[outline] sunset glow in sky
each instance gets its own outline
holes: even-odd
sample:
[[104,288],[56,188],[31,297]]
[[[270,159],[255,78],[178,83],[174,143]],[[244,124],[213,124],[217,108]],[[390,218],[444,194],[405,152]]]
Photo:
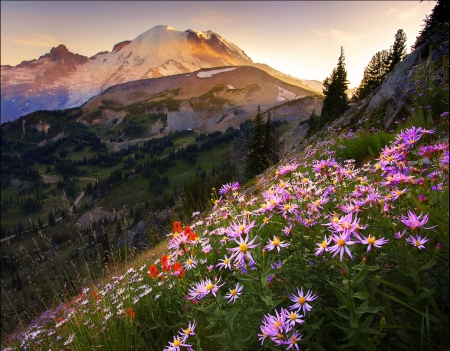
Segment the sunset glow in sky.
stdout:
[[388,49],[393,43],[395,34],[400,27],[406,32],[408,52],[422,26],[425,15],[429,15],[437,1],[349,1],[345,2],[333,1],[262,1],[224,2],[186,1],[177,2],[105,1],[91,2],[1,1],[1,65],[16,65],[25,60],[36,59],[49,52],[52,47],[63,44],[72,52],[90,57],[101,51],[111,51],[115,43],[131,39],[157,25],[168,25],[182,31],[189,29],[211,30],[240,47],[255,62],[264,63],[284,73],[303,79],[312,79],[323,81],[337,64],[341,46],[344,47],[348,76],[350,87],[358,86],[362,78],[364,69],[377,50]]

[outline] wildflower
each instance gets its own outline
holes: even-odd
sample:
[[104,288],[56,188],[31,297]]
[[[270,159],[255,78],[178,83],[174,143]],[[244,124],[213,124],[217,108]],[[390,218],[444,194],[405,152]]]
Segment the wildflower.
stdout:
[[169,346],[168,346],[162,351],[181,351],[180,347],[187,347],[188,349],[192,349],[191,345],[187,344],[185,344],[185,339],[181,339],[181,341],[179,336],[175,336],[173,342],[169,342]]
[[226,268],[230,270],[232,269],[231,266],[231,262],[229,258],[228,258],[226,254],[224,259],[219,259],[219,263],[215,266],[220,268],[219,269],[220,271],[222,268]]
[[242,293],[243,287],[239,282],[238,282],[235,289],[230,289],[229,293],[223,298],[228,299],[229,299],[228,303],[232,302],[235,303],[236,301]]
[[280,247],[287,247],[291,244],[288,243],[285,243],[279,240],[280,239],[276,236],[274,236],[272,241],[269,238],[269,244],[264,247],[265,250],[271,251],[275,249],[276,248],[279,253],[280,251]]
[[299,333],[296,329],[290,336],[287,341],[286,344],[290,345],[285,349],[287,350],[292,349],[290,348],[295,347],[297,351],[299,351],[299,347],[297,344],[298,341],[300,341],[303,335],[299,334]]
[[359,241],[360,243],[368,245],[367,251],[368,253],[371,249],[372,245],[378,248],[385,244],[389,241],[388,239],[384,239],[384,237],[380,239],[375,239],[377,238],[371,235],[373,234],[369,234],[369,235],[367,238],[363,236],[363,239],[359,239]]
[[178,234],[182,232],[183,230],[180,222],[179,221],[175,221],[173,224],[173,233],[178,233]]
[[339,235],[333,235],[332,238],[333,242],[334,241],[335,245],[326,250],[333,254],[334,252],[333,257],[338,253],[340,253],[340,261],[342,261],[344,253],[345,251],[349,255],[351,259],[353,259],[352,255],[349,249],[346,245],[352,245],[356,242],[349,240],[351,235],[343,233],[338,236]]
[[233,183],[229,183],[222,185],[221,189],[219,190],[219,194],[223,195],[224,194],[228,193],[232,193],[240,189],[240,184],[237,182]]
[[65,346],[71,343],[72,343],[73,340],[75,336],[75,333],[72,333],[64,343]]
[[192,269],[196,267],[198,263],[198,261],[193,258],[192,255],[188,258],[188,260],[183,263],[184,268],[187,270],[188,270]]
[[287,315],[287,316],[289,319],[289,323],[291,326],[295,326],[295,324],[301,324],[305,321],[300,318],[304,316],[300,314],[300,309],[296,310],[298,311],[292,311],[290,312],[286,311]]
[[195,335],[194,331],[196,326],[196,321],[194,320],[193,322],[189,322],[188,327],[185,329],[181,329],[183,330],[179,331],[179,334],[183,341],[186,341],[187,338],[192,335]]
[[185,271],[180,262],[175,262],[173,266],[173,274],[176,276],[184,277],[185,273]]
[[420,235],[418,235],[415,237],[411,235],[410,237],[406,239],[407,242],[416,247],[419,249],[425,249],[425,248],[424,244],[429,240],[426,237],[422,239]]
[[219,285],[220,279],[220,277],[218,281],[217,281],[213,284],[211,280],[209,279],[204,280],[206,281],[199,281],[194,288],[191,284],[191,288],[188,293],[188,294],[191,299],[195,299],[198,300],[202,299],[211,292],[214,297],[216,297],[217,292],[219,288],[225,284],[226,283],[223,283]]
[[136,314],[133,309],[133,308],[130,307],[126,309],[126,313],[127,317],[131,318],[135,318]]
[[292,302],[296,303],[289,308],[292,310],[299,309],[303,309],[303,314],[306,314],[306,311],[311,311],[312,307],[312,306],[307,303],[311,302],[318,298],[317,297],[317,296],[313,294],[311,290],[308,290],[306,296],[303,292],[303,289],[298,290],[298,286],[297,289],[297,295],[293,294],[290,295],[289,298]]
[[315,252],[316,257],[317,256],[321,254],[326,250],[328,246],[331,242],[331,236],[328,240],[326,235],[325,234],[324,241],[323,239],[322,243],[318,243],[316,244],[318,247]]
[[149,276],[151,278],[157,278],[159,274],[159,272],[155,265],[152,264],[149,269],[148,277]]
[[[402,216],[401,222],[403,223],[414,231],[418,228],[422,227],[423,225],[427,223],[428,219],[428,215],[422,215],[424,214],[417,215],[411,211],[408,211],[408,218],[403,215]],[[430,227],[428,228],[423,228],[426,229],[430,229],[435,227]]]
[[404,235],[406,232],[406,230],[402,231],[404,232],[398,232],[393,235],[398,239],[403,239]]
[[256,237],[251,240],[249,243],[248,239],[249,240],[248,234],[244,239],[241,237],[233,239],[235,240],[235,242],[240,246],[233,248],[228,248],[226,249],[233,253],[232,254],[231,258],[235,258],[235,262],[236,260],[238,262],[243,261],[244,257],[246,257],[251,261],[255,261],[248,250],[249,249],[257,247],[260,244],[253,244],[256,239]]

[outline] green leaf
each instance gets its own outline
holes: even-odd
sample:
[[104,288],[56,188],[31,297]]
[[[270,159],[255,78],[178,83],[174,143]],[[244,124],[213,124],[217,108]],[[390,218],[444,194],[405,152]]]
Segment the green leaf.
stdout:
[[360,306],[356,309],[356,313],[376,313],[384,309],[386,307],[384,306]]
[[401,292],[415,300],[418,301],[416,297],[413,292],[409,289],[387,281],[379,277],[375,277],[375,280],[381,283],[389,286]]
[[419,293],[418,299],[421,300],[435,293],[434,289],[429,290],[425,288],[421,288],[424,290],[420,295]]
[[357,287],[360,283],[364,280],[368,273],[368,270],[361,270],[354,278],[353,280],[352,287],[353,288]]
[[363,348],[363,349],[368,351],[372,351],[376,350],[376,346],[370,341],[367,339],[361,339],[359,343]]
[[428,262],[421,267],[420,267],[419,271],[422,271],[427,269],[433,266],[437,263],[438,259],[436,258]]
[[330,281],[327,281],[330,285],[336,288],[345,293],[346,293],[346,289],[340,284],[335,283]]
[[232,313],[228,313],[225,318],[226,323],[230,326],[231,332],[233,332],[234,328],[234,322],[236,318],[238,313],[240,310],[237,308],[235,308],[235,309],[230,312]]
[[353,317],[351,317],[350,320],[350,324],[351,328],[356,329],[358,328],[359,324],[357,318]]
[[352,269],[359,270],[375,271],[379,269],[379,267],[378,265],[370,266],[362,264],[360,264],[353,267],[352,268]]
[[354,294],[353,295],[353,296],[359,299],[361,299],[365,300],[369,298],[371,296],[368,293],[364,292],[358,292]]
[[215,338],[213,339],[221,344],[225,345],[229,345],[233,344],[233,339],[229,338],[231,337],[221,336],[216,336],[212,335],[214,336],[209,336],[208,338]]
[[317,342],[313,342],[312,345],[314,348],[320,351],[327,351],[324,347]]

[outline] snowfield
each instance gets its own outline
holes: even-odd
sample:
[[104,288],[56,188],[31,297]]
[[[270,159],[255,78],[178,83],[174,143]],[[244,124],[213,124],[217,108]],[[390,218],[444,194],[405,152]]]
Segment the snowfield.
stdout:
[[211,77],[216,74],[230,71],[234,70],[239,67],[232,67],[234,68],[229,68],[217,70],[213,70],[201,72],[197,73],[197,77],[202,78],[207,78]]

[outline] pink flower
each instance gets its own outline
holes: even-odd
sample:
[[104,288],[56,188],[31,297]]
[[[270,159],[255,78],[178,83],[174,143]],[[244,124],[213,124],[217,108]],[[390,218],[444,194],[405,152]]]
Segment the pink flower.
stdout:
[[425,244],[428,240],[426,237],[422,239],[420,235],[418,235],[415,237],[411,235],[410,237],[406,239],[407,242],[416,247],[419,249],[425,249],[425,246],[422,244]]
[[380,239],[376,239],[372,234],[369,234],[369,236],[367,238],[363,236],[363,237],[364,238],[359,240],[360,243],[368,245],[367,253],[368,252],[371,250],[372,245],[378,248],[385,244],[389,241],[388,239],[384,239],[384,237]]
[[275,249],[276,248],[279,253],[280,251],[280,247],[287,247],[291,244],[288,243],[285,243],[279,240],[280,239],[276,236],[274,236],[272,241],[269,238],[269,244],[264,247],[265,250],[271,251]]
[[[427,223],[428,221],[428,215],[422,215],[424,214],[417,215],[411,211],[408,211],[408,218],[403,215],[402,216],[401,222],[405,224],[406,226],[410,227],[413,231],[421,227]],[[423,228],[426,229],[430,229],[435,227],[430,227],[428,228]]]
[[333,242],[334,240],[335,245],[326,250],[333,254],[334,252],[333,257],[340,253],[340,261],[342,261],[344,253],[345,251],[349,255],[351,259],[353,258],[351,253],[347,245],[351,245],[355,244],[355,242],[350,240],[350,234],[347,234],[343,233],[338,236],[339,235],[333,235],[332,238]]

